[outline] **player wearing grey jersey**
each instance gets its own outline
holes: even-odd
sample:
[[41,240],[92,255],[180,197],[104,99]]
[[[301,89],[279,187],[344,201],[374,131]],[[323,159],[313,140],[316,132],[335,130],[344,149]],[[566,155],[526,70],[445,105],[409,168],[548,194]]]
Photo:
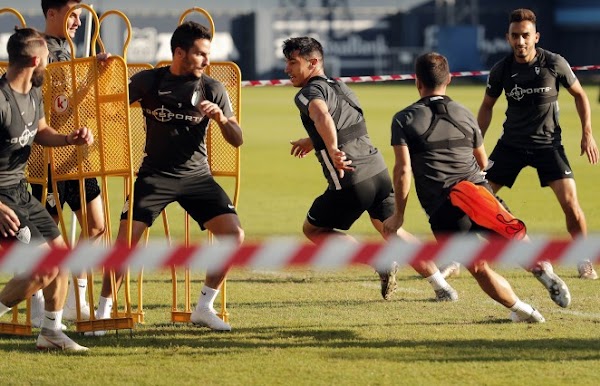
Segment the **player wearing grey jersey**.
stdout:
[[[289,75],[294,86],[300,88],[294,99],[308,136],[292,142],[291,154],[300,158],[305,157],[310,151],[314,150],[328,184],[324,193],[315,199],[303,224],[303,232],[310,241],[317,242],[327,236],[343,237],[350,240],[355,239],[340,230],[347,230],[366,210],[375,229],[383,235],[382,222],[393,214],[394,207],[392,183],[382,156],[370,141],[363,112],[355,95],[345,84],[326,77],[323,65],[323,48],[317,40],[309,37],[288,38],[283,45],[283,53],[286,59],[285,72]],[[419,262],[414,268],[433,285],[438,300],[457,300],[457,294],[441,275],[434,262]],[[396,289],[395,267],[379,270],[382,297],[387,300]],[[413,236],[400,228],[395,234],[410,241]]]
[[[137,244],[144,232],[167,205],[177,201],[203,229],[207,229],[218,238],[229,238],[241,245],[244,238],[244,233],[235,209],[227,195],[211,175],[207,159],[206,140],[207,130],[210,118],[216,122],[225,140],[234,147],[241,146],[243,140],[242,131],[233,112],[224,85],[203,73],[209,64],[212,34],[206,27],[194,22],[185,22],[176,28],[171,39],[172,64],[168,67],[144,71],[132,77],[129,87],[130,104],[139,100],[146,120],[146,138],[145,155],[134,186],[132,244]],[[225,267],[222,271],[207,273],[196,307],[190,318],[194,324],[220,331],[230,331],[232,327],[217,316],[213,304],[229,269]],[[99,320],[109,318],[112,306],[112,292],[110,275],[105,274],[96,316]],[[116,243],[126,243],[127,238],[127,205],[122,217]],[[123,276],[120,272],[117,276],[117,286],[122,282]],[[97,332],[92,335],[103,335],[104,331]]]
[[[558,118],[558,95],[560,84],[573,96],[582,127],[581,155],[585,154],[592,165],[598,163],[599,153],[592,132],[590,103],[585,92],[565,59],[558,55],[536,47],[540,36],[536,29],[536,16],[530,9],[517,9],[510,13],[507,39],[514,52],[496,64],[491,70],[484,98],[478,114],[478,123],[484,135],[490,124],[494,105],[503,91],[508,103],[502,135],[489,158],[494,162],[486,175],[495,193],[503,186],[511,187],[521,170],[528,165],[537,169],[541,187],[549,186],[554,193],[565,215],[567,231],[574,237],[587,235],[587,226],[584,214],[577,197],[574,175],[563,148],[561,134],[562,130]],[[594,280],[597,276],[589,260],[580,265],[580,277]]]
[[[60,134],[46,124],[40,87],[43,83],[48,54],[46,42],[40,33],[29,28],[15,30],[8,43],[9,64],[6,75],[0,81],[0,243],[13,242],[35,245],[41,248],[67,248],[54,221],[38,200],[28,192],[25,177],[25,169],[34,141],[44,146],[88,145],[93,143],[93,134],[86,128],[77,129],[66,135]],[[31,273],[20,273],[10,280],[0,293],[0,316],[38,291],[43,291],[45,297],[40,325],[41,331],[36,344],[39,349],[55,349],[79,351],[88,350],[73,341],[61,331],[61,323],[68,282],[68,273],[57,267],[50,267]]]
[[[477,215],[469,215],[450,199],[451,192],[459,185],[466,183],[471,186],[479,185],[484,189],[490,189],[481,173],[488,161],[480,131],[471,112],[445,95],[451,79],[447,59],[438,53],[428,53],[418,57],[416,61],[416,83],[421,99],[395,115],[392,121],[392,143],[395,155],[394,180],[396,212],[384,221],[384,232],[394,234],[403,224],[411,183],[411,174],[415,174],[415,187],[422,206],[428,215],[432,230],[437,239],[453,233],[476,232],[488,235],[493,228],[487,228],[482,221],[477,223]],[[467,267],[485,293],[503,306],[511,309],[511,320],[535,323],[545,322],[543,316],[530,305],[519,300],[506,279],[497,273],[482,259]],[[476,201],[479,193],[476,187],[468,199]]]

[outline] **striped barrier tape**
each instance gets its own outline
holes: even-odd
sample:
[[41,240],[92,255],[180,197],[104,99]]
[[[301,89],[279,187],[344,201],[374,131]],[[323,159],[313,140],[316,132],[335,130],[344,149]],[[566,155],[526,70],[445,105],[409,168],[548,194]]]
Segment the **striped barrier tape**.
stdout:
[[153,271],[169,268],[173,266],[217,272],[227,267],[244,267],[252,269],[280,269],[291,266],[308,266],[318,269],[340,269],[351,265],[364,264],[383,269],[395,261],[402,266],[425,260],[432,260],[441,265],[454,261],[468,265],[483,259],[500,266],[520,266],[529,267],[542,260],[565,266],[574,266],[583,259],[589,259],[593,262],[600,261],[600,236],[572,240],[556,240],[540,237],[528,242],[493,238],[487,242],[470,235],[458,235],[437,242],[409,243],[396,239],[385,242],[373,242],[355,243],[339,238],[330,238],[316,244],[310,244],[291,238],[275,238],[256,243],[249,242],[237,247],[234,240],[222,239],[217,243],[208,245],[182,246],[170,246],[165,243],[150,242],[147,247],[128,248],[122,245],[116,245],[111,248],[96,246],[82,241],[73,249],[43,249],[16,242],[0,250],[0,272],[10,273],[39,272],[54,267],[67,268],[75,272],[90,269],[107,268],[121,270],[128,267],[134,273],[142,269]]
[[[396,74],[394,75],[383,75],[361,76],[339,77],[335,78],[335,79],[345,83],[357,83],[374,82],[397,81],[415,79],[416,75],[414,74]],[[273,80],[258,80],[242,81],[241,83],[242,87],[277,86],[283,86],[292,84],[289,79],[275,79]],[[466,77],[487,76],[490,71],[463,71],[461,72],[453,72],[450,74],[454,77]],[[587,65],[583,66],[576,66],[570,67],[575,71],[587,71],[598,70],[600,69],[600,65]]]

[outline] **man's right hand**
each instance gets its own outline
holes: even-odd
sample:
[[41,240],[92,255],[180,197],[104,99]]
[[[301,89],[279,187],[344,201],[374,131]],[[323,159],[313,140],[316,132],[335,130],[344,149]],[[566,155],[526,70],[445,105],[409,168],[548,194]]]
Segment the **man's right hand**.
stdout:
[[314,149],[313,143],[312,143],[311,139],[307,137],[308,138],[302,138],[295,141],[289,141],[292,146],[290,153],[292,155],[299,158],[303,158]]
[[338,172],[339,178],[343,178],[346,171],[353,172],[355,168],[351,166],[352,160],[348,159],[345,153],[346,152],[336,149],[329,152],[330,157],[334,165],[334,167]]
[[394,213],[395,214],[386,219],[383,223],[383,231],[386,237],[398,235],[398,230],[402,227],[404,220],[404,214]]
[[6,205],[0,203],[0,233],[5,237],[11,236],[15,236],[18,231],[20,226],[20,222],[18,217],[12,209]]

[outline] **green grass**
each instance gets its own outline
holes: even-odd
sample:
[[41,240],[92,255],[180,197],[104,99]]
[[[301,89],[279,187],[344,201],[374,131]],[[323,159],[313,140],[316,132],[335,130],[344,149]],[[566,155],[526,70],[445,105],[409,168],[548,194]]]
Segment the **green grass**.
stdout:
[[[539,283],[522,270],[503,270],[520,298],[535,305],[548,320],[544,325],[513,324],[507,321],[508,312],[485,296],[467,273],[451,281],[461,296],[459,303],[435,304],[430,286],[408,269],[400,271],[400,290],[390,302],[381,301],[376,275],[367,267],[355,267],[337,273],[294,268],[280,272],[233,270],[228,287],[230,319],[234,330],[226,335],[169,323],[171,295],[169,274],[147,272],[144,291],[146,323],[135,329],[131,338],[126,331],[99,339],[74,336],[78,342],[93,348],[85,355],[36,353],[33,338],[3,336],[0,340],[0,384],[236,384],[450,384],[497,385],[513,383],[548,384],[599,384],[600,357],[598,282],[579,281],[573,268],[558,269],[572,289],[573,305],[564,311],[553,304]],[[261,240],[274,235],[294,235],[301,239],[301,225],[312,200],[325,189],[325,181],[314,156],[296,160],[289,155],[289,140],[305,135],[292,100],[296,90],[288,87],[243,88],[243,126],[246,139],[242,149],[242,181],[239,214],[249,240]],[[549,189],[540,189],[535,172],[525,170],[513,189],[500,192],[513,211],[525,220],[532,235],[547,234],[567,238],[562,212]],[[352,85],[362,102],[373,142],[381,149],[390,167],[393,163],[389,129],[392,114],[418,99],[415,87],[409,83],[389,85]],[[579,198],[586,213],[591,233],[600,230],[600,205],[596,199],[597,169],[579,155],[580,126],[570,95],[561,92],[561,120],[566,150],[577,178]],[[431,237],[427,222],[413,191],[408,208],[406,229],[424,238]],[[476,113],[483,94],[483,85],[450,87],[449,94]],[[500,133],[506,102],[499,101],[485,144],[490,153]],[[377,237],[366,216],[352,228],[351,234],[365,238]],[[181,240],[183,222],[178,207],[172,206],[169,211],[174,238]],[[118,183],[111,185],[111,218],[116,219],[123,203]],[[199,272],[194,274],[192,301],[201,287]],[[150,234],[154,240],[164,236],[159,221]],[[595,111],[596,86],[587,87]],[[193,225],[193,241],[204,239]],[[600,127],[598,113],[593,118],[594,127]],[[0,286],[9,278],[1,275]],[[113,234],[118,225],[113,219]]]
[[[512,324],[507,319],[508,312],[485,296],[470,276],[464,274],[451,281],[462,296],[457,303],[436,303],[432,301],[433,291],[409,269],[400,271],[400,290],[390,302],[381,301],[375,275],[367,267],[356,267],[340,272],[319,272],[297,269],[278,272],[235,270],[229,281],[229,308],[234,329],[231,333],[215,333],[185,325],[174,326],[169,323],[170,283],[166,275],[154,274],[146,278],[146,324],[137,328],[131,337],[122,330],[118,337],[112,332],[104,338],[76,337],[77,341],[92,348],[86,355],[36,353],[32,338],[3,337],[0,341],[0,373],[4,384],[197,384],[354,384],[447,384],[498,385],[521,381],[531,384],[599,384],[600,374],[595,369],[600,363],[600,340],[597,333],[600,317],[597,306],[600,298],[596,282],[583,282],[575,279],[573,270],[560,270],[571,285],[575,301],[567,311],[556,307],[533,277],[520,270],[503,270],[523,300],[532,302],[543,312],[548,321],[543,325]],[[193,281],[193,293],[197,294],[202,283]]]

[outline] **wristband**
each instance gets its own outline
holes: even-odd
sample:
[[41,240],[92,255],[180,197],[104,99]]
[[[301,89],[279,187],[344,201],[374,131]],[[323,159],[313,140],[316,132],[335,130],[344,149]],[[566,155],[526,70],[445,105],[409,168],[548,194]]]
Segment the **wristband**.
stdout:
[[68,135],[65,135],[64,139],[65,137],[65,142],[67,145],[71,145],[68,140]]

